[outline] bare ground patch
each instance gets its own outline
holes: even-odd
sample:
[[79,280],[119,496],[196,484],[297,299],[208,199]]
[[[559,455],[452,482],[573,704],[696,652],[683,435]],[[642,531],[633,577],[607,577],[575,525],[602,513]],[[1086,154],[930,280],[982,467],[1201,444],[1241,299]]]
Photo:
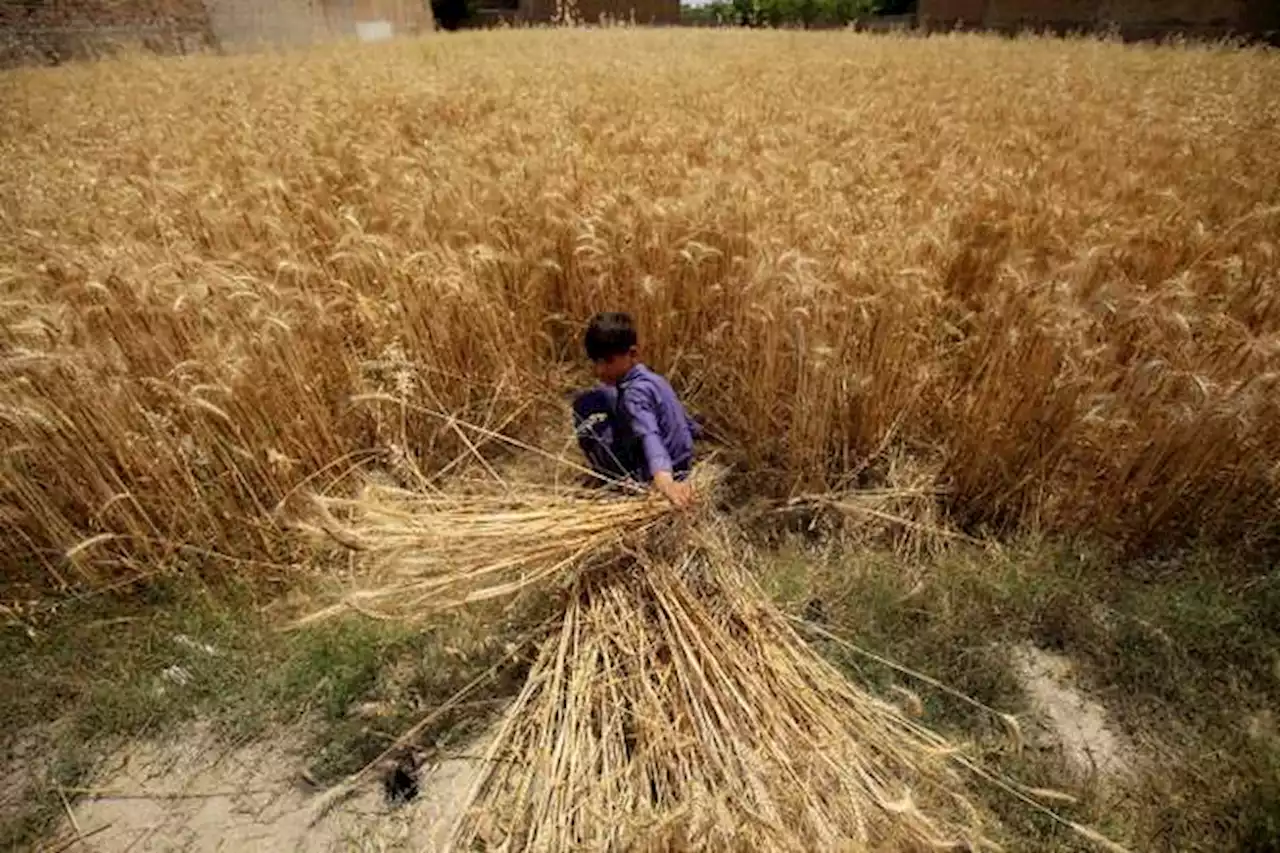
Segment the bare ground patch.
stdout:
[[230,744],[197,724],[161,741],[134,742],[118,751],[86,787],[61,830],[45,847],[53,850],[79,833],[88,837],[98,853],[265,851],[440,850],[479,766],[469,758],[447,759],[422,769],[419,797],[401,806],[391,806],[377,777],[316,821],[316,804],[322,791],[305,780],[308,738],[300,731],[283,731],[248,743]]
[[1039,741],[1043,745],[1060,750],[1070,769],[1082,778],[1107,779],[1129,775],[1134,759],[1132,748],[1110,725],[1106,708],[1081,692],[1074,684],[1074,664],[1069,658],[1022,643],[1010,650],[1014,670],[1040,720],[1041,729]]
[[40,766],[43,746],[42,740],[35,730],[20,733],[10,741],[0,745],[0,821],[15,819],[22,813],[33,790],[38,783],[36,768]]

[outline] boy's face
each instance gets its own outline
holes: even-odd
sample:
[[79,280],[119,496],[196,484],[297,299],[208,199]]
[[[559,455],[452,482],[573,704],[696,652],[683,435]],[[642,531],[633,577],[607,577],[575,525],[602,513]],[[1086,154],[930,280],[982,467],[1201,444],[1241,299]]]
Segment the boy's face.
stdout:
[[627,352],[606,357],[593,362],[594,371],[598,379],[605,384],[616,385],[636,363],[637,357],[637,350],[633,348]]

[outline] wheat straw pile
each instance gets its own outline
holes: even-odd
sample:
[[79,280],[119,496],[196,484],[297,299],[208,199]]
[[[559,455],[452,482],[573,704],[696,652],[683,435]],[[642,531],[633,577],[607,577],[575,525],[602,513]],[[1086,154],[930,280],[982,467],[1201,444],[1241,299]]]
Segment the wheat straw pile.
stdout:
[[678,516],[658,499],[504,484],[454,497],[373,488],[355,500],[325,500],[325,518],[316,526],[362,553],[373,583],[343,602],[373,616],[418,619],[458,604],[531,590],[554,590],[563,612],[546,636],[521,693],[505,715],[451,839],[453,849],[530,850],[678,849],[725,850],[916,850],[984,846],[978,813],[968,805],[948,743],[900,710],[847,681],[800,638],[752,580],[729,522],[709,509],[717,475],[705,466],[694,475],[703,506],[694,516]]
[[565,618],[547,644],[488,754],[487,769],[473,793],[474,806],[453,834],[454,849],[551,850],[583,849],[832,850],[934,849],[980,839],[960,800],[948,796],[962,788],[946,760],[948,744],[892,707],[853,686],[809,649],[762,597],[739,566],[715,549],[697,548],[676,561],[643,559],[579,578],[566,601]]

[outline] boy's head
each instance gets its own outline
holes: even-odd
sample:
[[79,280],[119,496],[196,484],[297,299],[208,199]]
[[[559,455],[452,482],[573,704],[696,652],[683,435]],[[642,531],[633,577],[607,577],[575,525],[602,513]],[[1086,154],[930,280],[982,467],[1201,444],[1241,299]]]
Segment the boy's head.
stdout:
[[628,314],[617,312],[603,312],[593,316],[584,336],[585,349],[594,366],[597,378],[608,384],[616,384],[638,362],[637,337],[631,318]]

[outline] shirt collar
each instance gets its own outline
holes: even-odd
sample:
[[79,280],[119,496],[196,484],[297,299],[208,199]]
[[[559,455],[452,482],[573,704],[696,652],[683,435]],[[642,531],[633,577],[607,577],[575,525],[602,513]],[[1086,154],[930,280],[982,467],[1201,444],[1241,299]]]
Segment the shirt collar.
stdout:
[[620,388],[630,384],[643,375],[648,370],[643,363],[637,363],[619,380],[618,385]]

